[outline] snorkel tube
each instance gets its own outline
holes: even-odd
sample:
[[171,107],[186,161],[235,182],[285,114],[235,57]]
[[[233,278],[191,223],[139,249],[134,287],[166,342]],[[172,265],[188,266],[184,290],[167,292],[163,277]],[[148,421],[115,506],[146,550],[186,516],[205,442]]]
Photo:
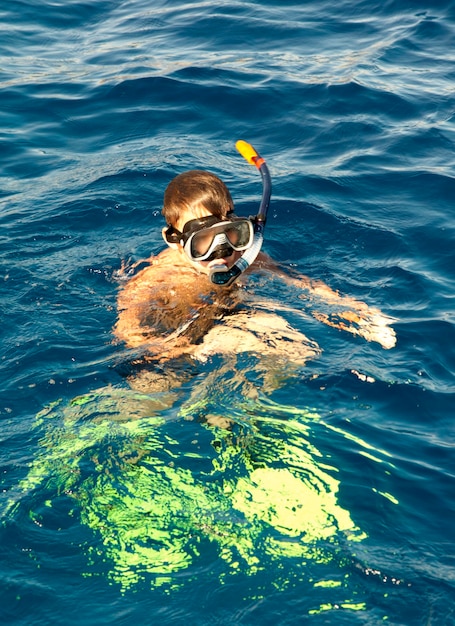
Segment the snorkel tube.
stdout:
[[218,265],[211,268],[210,275],[210,280],[215,284],[221,286],[228,286],[255,261],[260,251],[263,241],[263,235],[271,194],[271,177],[266,162],[255,150],[250,144],[242,140],[236,141],[236,148],[246,161],[257,168],[261,174],[263,187],[262,197],[258,213],[253,220],[254,232],[254,238],[252,244],[231,268],[227,268],[223,265]]

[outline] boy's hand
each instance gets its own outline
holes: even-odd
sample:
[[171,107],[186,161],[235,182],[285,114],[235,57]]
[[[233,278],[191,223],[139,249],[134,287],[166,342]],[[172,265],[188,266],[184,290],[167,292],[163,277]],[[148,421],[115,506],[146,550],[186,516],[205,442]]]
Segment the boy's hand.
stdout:
[[354,335],[358,335],[369,341],[373,341],[377,342],[385,349],[393,348],[396,344],[396,334],[394,330],[390,325],[394,320],[384,315],[377,309],[368,309],[366,306],[366,311],[356,312],[350,310],[338,313],[328,314],[316,311],[313,312],[313,316],[317,319],[332,327],[347,331]]

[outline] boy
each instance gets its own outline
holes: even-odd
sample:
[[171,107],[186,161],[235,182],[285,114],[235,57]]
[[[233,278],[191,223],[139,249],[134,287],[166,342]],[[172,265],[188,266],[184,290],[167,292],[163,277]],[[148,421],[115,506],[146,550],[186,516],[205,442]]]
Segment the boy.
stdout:
[[[260,355],[267,367],[278,362],[286,369],[286,364],[303,365],[307,359],[320,353],[319,347],[293,328],[280,316],[270,310],[287,310],[282,304],[254,299],[245,287],[248,283],[247,275],[255,270],[276,276],[307,294],[310,299],[324,308],[335,306],[339,310],[335,313],[313,310],[313,316],[327,324],[378,342],[386,349],[395,346],[395,334],[389,325],[390,319],[363,303],[338,294],[322,283],[303,277],[296,278],[288,275],[266,255],[261,253],[238,281],[228,288],[215,285],[209,279],[210,270],[214,265],[230,268],[252,243],[253,234],[247,220],[235,217],[232,198],[225,184],[214,174],[199,170],[192,170],[179,175],[171,181],[164,194],[163,215],[168,225],[161,231],[168,248],[149,260],[149,265],[129,281],[119,294],[118,301],[119,317],[113,333],[130,348],[140,348],[146,361],[166,365],[168,386],[173,386],[172,364],[183,358],[192,362],[203,361],[215,354],[234,355],[244,351]],[[151,390],[162,389],[162,380],[157,388],[149,381]]]

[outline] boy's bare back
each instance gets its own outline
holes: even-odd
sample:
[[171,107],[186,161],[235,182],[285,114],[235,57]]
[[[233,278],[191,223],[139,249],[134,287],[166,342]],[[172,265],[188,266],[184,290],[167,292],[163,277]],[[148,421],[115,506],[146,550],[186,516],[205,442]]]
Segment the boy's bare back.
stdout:
[[[168,225],[161,232],[169,248],[148,260],[149,265],[130,280],[118,294],[119,317],[114,330],[115,336],[130,348],[139,349],[147,360],[162,363],[184,355],[203,361],[213,354],[231,354],[245,351],[302,365],[306,359],[319,353],[318,346],[288,324],[282,316],[275,312],[284,306],[270,300],[255,307],[254,294],[241,286],[248,280],[248,273],[260,270],[277,277],[300,292],[310,303],[312,315],[328,325],[379,343],[385,348],[394,347],[396,339],[389,319],[378,310],[352,298],[340,295],[325,285],[302,276],[291,276],[261,251],[243,276],[229,287],[217,287],[209,279],[212,266],[224,266],[228,269],[238,262],[252,241],[239,248],[230,235],[246,218],[239,219],[233,213],[233,203],[225,184],[213,174],[198,169],[177,176],[169,185],[165,193],[163,213]],[[205,245],[208,252],[190,247],[197,237],[198,245]]]

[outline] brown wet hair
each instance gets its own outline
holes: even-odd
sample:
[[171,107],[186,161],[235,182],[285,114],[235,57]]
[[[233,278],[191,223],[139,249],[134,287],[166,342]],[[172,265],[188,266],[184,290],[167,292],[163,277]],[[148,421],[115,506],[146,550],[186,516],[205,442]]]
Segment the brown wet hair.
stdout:
[[162,213],[168,225],[175,226],[183,209],[192,212],[201,206],[219,219],[223,218],[234,209],[232,198],[228,189],[222,180],[212,173],[204,170],[190,170],[175,177],[169,184],[164,194],[164,204]]

